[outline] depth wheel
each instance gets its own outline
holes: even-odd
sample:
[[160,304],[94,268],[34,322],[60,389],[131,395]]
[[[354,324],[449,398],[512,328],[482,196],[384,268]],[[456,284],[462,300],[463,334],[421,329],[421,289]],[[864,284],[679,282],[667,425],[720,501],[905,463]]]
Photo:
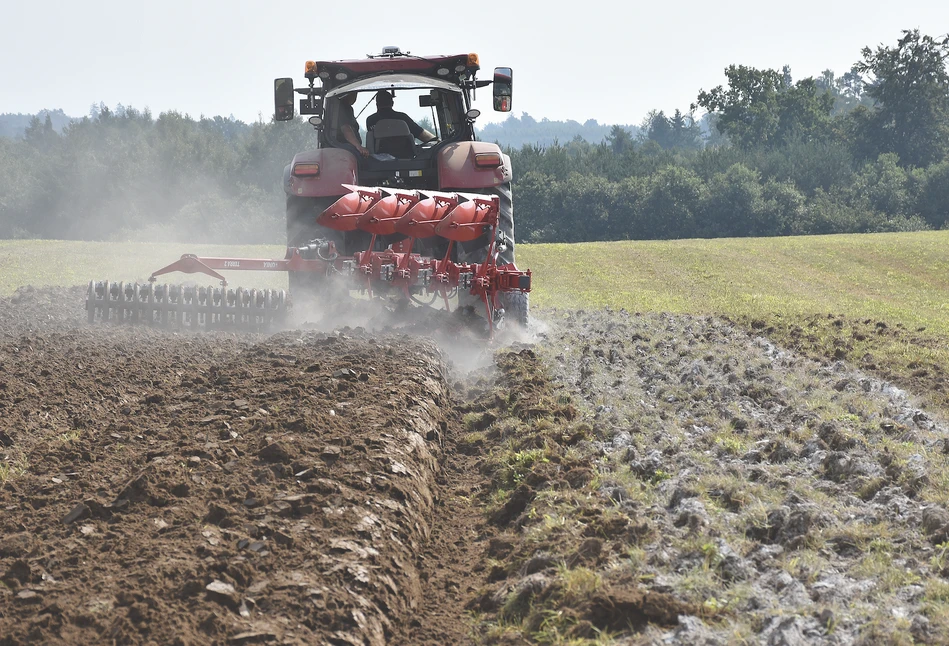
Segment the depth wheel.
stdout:
[[[499,199],[499,212],[498,231],[507,241],[506,248],[498,254],[498,265],[515,264],[515,233],[511,183],[505,183],[496,187],[484,189],[483,193],[487,195],[496,195]],[[499,295],[500,306],[505,309],[505,320],[507,324],[527,329],[529,320],[529,294],[522,292],[506,292]],[[459,297],[459,306],[473,306],[478,313],[483,311],[481,300],[466,293],[461,293]],[[468,253],[464,260],[468,262],[483,262],[487,254],[487,247]]]
[[505,321],[523,329],[527,329],[529,322],[529,294],[525,292],[507,292],[500,295],[500,301],[505,310]]

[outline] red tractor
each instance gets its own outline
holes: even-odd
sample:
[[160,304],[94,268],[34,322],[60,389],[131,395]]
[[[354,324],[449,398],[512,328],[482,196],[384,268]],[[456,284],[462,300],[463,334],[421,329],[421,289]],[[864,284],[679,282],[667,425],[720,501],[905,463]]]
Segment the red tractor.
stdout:
[[[531,274],[516,268],[510,158],[496,144],[477,141],[473,124],[481,112],[472,106],[477,89],[492,85],[494,110],[511,111],[512,69],[496,67],[493,81],[476,79],[480,68],[478,54],[421,57],[387,46],[382,53],[360,60],[306,62],[307,87],[295,88],[291,78],[275,79],[275,120],[293,121],[296,106],[318,132],[316,149],[298,153],[284,170],[283,185],[286,193],[287,255],[282,259],[199,258],[189,255],[153,274],[150,280],[173,271],[207,274],[227,283],[217,270],[245,269],[289,272],[290,295],[296,302],[323,299],[333,288],[360,289],[376,295],[484,313],[489,331],[505,321],[527,326]],[[90,320],[128,319],[210,326],[218,322],[263,324],[281,316],[289,301],[281,292],[254,291],[92,283],[87,306]],[[374,112],[361,118],[371,104]]]
[[[459,262],[484,263],[492,241],[498,254],[497,265],[515,265],[511,159],[496,144],[477,141],[473,125],[480,112],[471,106],[477,89],[493,84],[494,108],[499,111],[511,111],[512,69],[496,67],[493,82],[477,80],[480,63],[477,54],[423,57],[402,52],[398,47],[385,47],[381,54],[361,60],[307,62],[305,72],[309,86],[294,90],[292,78],[275,80],[275,113],[277,121],[294,119],[295,94],[304,95],[299,101],[300,112],[319,130],[318,149],[298,153],[284,171],[284,188],[287,194],[287,235],[289,247],[301,247],[316,239],[331,239],[340,253],[350,255],[367,249],[371,241],[375,250],[383,250],[409,236],[396,230],[391,235],[373,235],[366,227],[350,228],[321,215],[348,192],[346,186],[355,184],[402,190],[415,190],[424,195],[465,192],[498,199],[498,220],[496,232],[481,226],[476,237],[454,244],[448,259]],[[501,291],[502,308],[517,322],[526,326],[528,311],[527,290]],[[436,235],[415,238],[412,250],[428,257],[445,258],[451,240]],[[368,129],[351,120],[355,108],[374,107],[382,118],[367,117]],[[291,294],[316,278],[312,274],[290,273]],[[378,108],[380,94],[389,95],[397,108],[414,114]],[[419,133],[410,121],[422,121],[430,130]],[[351,141],[354,133],[358,146]]]

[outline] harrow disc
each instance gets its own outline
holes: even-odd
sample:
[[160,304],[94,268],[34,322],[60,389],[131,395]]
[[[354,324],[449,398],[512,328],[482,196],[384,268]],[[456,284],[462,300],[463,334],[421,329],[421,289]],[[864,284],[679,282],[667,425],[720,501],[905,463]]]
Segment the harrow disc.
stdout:
[[233,289],[147,283],[114,283],[107,281],[91,281],[88,288],[86,305],[88,322],[95,323],[141,324],[164,327],[202,329],[239,329],[251,331],[262,331],[282,322],[286,317],[290,304],[284,290]]

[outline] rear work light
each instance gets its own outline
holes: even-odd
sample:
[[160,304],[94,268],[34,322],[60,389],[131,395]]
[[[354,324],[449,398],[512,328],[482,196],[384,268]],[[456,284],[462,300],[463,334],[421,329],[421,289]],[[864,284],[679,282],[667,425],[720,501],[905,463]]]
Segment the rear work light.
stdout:
[[298,163],[293,166],[292,175],[298,177],[318,177],[320,173],[320,167],[318,163]]
[[502,166],[502,161],[500,153],[494,152],[488,153],[477,153],[475,156],[475,165],[480,168],[496,168]]

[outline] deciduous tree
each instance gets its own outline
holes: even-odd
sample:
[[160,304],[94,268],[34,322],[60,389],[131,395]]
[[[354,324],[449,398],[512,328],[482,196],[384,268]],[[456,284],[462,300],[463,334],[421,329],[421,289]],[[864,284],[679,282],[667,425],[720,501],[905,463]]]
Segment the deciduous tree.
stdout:
[[855,66],[858,71],[872,75],[866,93],[878,103],[866,113],[855,115],[857,136],[863,140],[857,146],[867,154],[892,152],[897,154],[902,165],[919,167],[939,162],[949,154],[949,74],[945,64],[949,56],[949,36],[938,40],[921,34],[918,30],[905,30],[896,47],[863,48],[861,61]]
[[774,70],[760,70],[752,67],[731,65],[725,71],[729,87],[718,86],[709,91],[700,90],[697,105],[718,114],[717,127],[737,145],[745,149],[760,147],[778,147],[786,144],[792,139],[814,139],[826,136],[830,126],[830,115],[834,104],[833,97],[819,90],[813,78],[807,78],[790,85],[790,72],[787,68],[781,73]]

